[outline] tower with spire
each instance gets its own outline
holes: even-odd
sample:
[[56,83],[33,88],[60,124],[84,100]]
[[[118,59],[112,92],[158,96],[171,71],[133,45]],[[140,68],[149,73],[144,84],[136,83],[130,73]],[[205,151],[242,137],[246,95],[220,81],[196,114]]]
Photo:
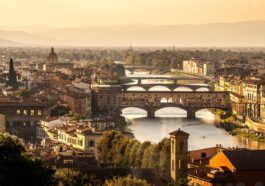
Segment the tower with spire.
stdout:
[[13,87],[15,89],[19,88],[18,87],[17,79],[16,74],[14,67],[13,59],[11,57],[9,65],[9,72],[8,77],[7,86]]

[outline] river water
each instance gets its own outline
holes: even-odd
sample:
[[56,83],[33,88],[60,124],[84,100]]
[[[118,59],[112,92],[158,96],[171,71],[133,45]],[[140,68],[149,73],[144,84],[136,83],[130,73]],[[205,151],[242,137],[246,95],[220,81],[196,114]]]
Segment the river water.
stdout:
[[[257,142],[243,138],[238,137],[229,135],[223,128],[216,128],[213,114],[207,110],[201,110],[196,113],[196,119],[192,120],[186,119],[186,111],[178,108],[166,108],[158,110],[155,114],[156,118],[154,119],[150,119],[146,118],[147,113],[143,110],[136,108],[131,107],[123,109],[122,114],[124,116],[133,123],[127,127],[127,131],[133,132],[136,139],[140,141],[150,141],[156,143],[163,139],[165,137],[169,137],[169,133],[174,131],[180,128],[182,130],[190,134],[189,141],[189,150],[193,150],[216,146],[216,144],[220,144],[225,147],[243,147],[253,149],[265,149],[265,144],[261,144]],[[165,91],[168,90],[164,87],[156,87],[152,90],[158,90]],[[140,87],[134,87],[128,90],[136,90],[141,91]]]

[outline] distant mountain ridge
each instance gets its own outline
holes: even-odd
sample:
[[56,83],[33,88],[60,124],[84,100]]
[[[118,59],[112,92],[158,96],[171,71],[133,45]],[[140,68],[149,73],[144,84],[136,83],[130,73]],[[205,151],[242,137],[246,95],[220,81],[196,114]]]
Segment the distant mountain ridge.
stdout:
[[28,26],[26,31],[19,30],[13,31],[0,29],[0,38],[21,43],[26,43],[34,45],[39,45],[78,46],[128,46],[131,44],[134,46],[166,46],[187,47],[235,47],[265,47],[265,21],[245,21],[247,22],[227,23],[217,23],[193,25],[186,24],[182,25],[161,25],[159,26],[140,23],[141,24],[136,24],[116,26],[97,26],[73,28],[46,28],[39,27],[30,33]]

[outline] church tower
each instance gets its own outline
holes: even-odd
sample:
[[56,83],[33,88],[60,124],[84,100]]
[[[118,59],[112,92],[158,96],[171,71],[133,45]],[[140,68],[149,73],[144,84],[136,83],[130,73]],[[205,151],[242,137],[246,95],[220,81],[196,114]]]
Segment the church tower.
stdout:
[[19,88],[18,87],[17,78],[16,73],[14,67],[13,59],[11,57],[9,65],[9,72],[8,77],[7,86],[13,87],[15,89]]
[[170,133],[170,140],[171,146],[170,151],[171,153],[170,158],[171,162],[170,169],[171,177],[173,181],[178,182],[181,178],[181,180],[185,180],[187,179],[188,171],[188,142],[189,134],[179,129],[178,130]]
[[50,64],[54,63],[57,63],[58,59],[57,58],[57,54],[55,52],[53,47],[52,46],[51,51],[47,59],[48,63],[52,63]]

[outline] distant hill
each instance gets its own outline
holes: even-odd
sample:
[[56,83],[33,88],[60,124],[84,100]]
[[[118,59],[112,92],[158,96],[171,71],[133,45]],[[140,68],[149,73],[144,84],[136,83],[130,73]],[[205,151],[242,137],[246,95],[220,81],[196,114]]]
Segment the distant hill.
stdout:
[[0,46],[4,47],[11,46],[21,46],[24,44],[16,42],[9,40],[4,39],[0,39]]
[[34,30],[36,32],[32,33],[18,31],[0,31],[1,38],[25,43],[45,45],[80,46],[128,46],[131,44],[134,46],[171,46],[175,45],[177,47],[219,47],[223,46],[234,47],[265,47],[265,21],[245,21],[247,22],[229,23],[218,23],[194,25],[163,25],[157,26],[146,24],[137,24],[117,26],[113,26],[69,28],[47,28],[43,29],[39,28]]
[[22,31],[16,31],[18,30],[12,31],[4,30],[0,30],[0,37],[4,40],[11,41],[19,43],[27,43],[28,45],[32,45],[47,44],[51,43],[52,40],[56,41],[56,39],[53,39],[47,38],[43,36],[37,35],[35,34]]

